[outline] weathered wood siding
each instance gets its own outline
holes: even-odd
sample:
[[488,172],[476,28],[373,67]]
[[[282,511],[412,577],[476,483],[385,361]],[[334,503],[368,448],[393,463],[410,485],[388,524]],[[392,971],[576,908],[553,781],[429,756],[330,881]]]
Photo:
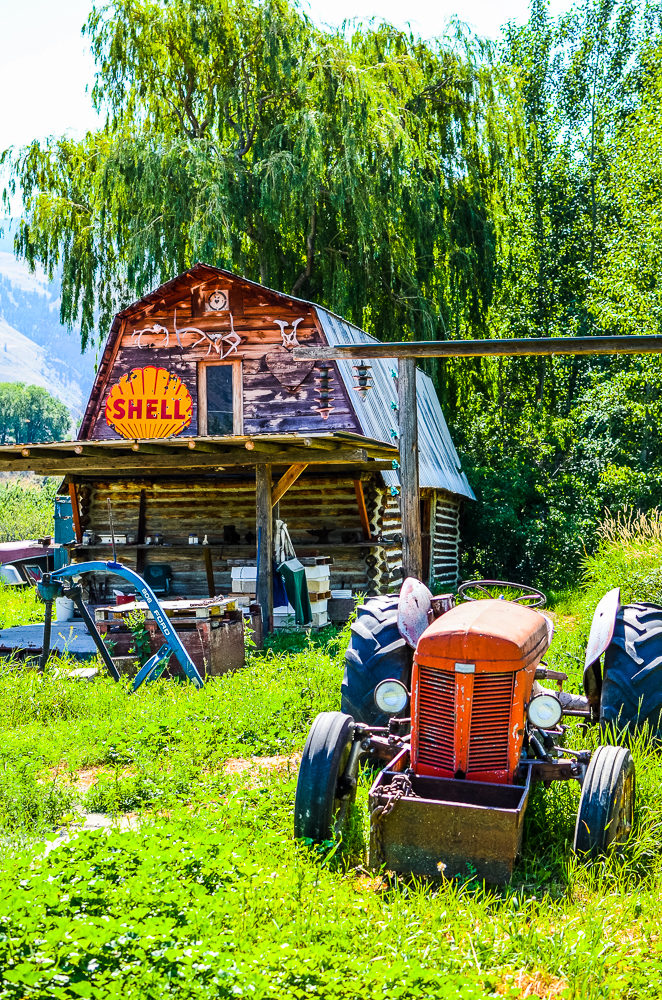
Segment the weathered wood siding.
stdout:
[[460,541],[459,522],[461,501],[457,496],[444,491],[435,491],[432,504],[431,533],[432,542],[430,576],[438,588],[444,591],[454,591],[459,581],[459,545]]
[[[319,373],[310,362],[295,362],[289,349],[284,347],[280,324],[285,324],[285,335],[291,335],[296,324],[296,338],[301,344],[314,345],[323,343],[313,308],[280,302],[275,296],[219,279],[190,287],[183,284],[156,303],[139,304],[121,319],[105,355],[104,365],[91,396],[92,413],[87,413],[82,436],[102,440],[119,438],[119,434],[106,423],[105,406],[109,391],[118,380],[133,369],[151,366],[162,367],[179,376],[193,398],[193,419],[185,434],[198,434],[198,362],[241,361],[244,434],[301,432],[361,431],[344,386],[334,364],[331,373],[333,409],[326,421],[318,412],[319,394],[315,378]],[[229,293],[229,313],[204,311],[201,301],[206,301],[217,287]],[[219,335],[231,335],[232,330],[241,341],[221,344],[219,354],[212,342]],[[192,328],[212,338],[204,340]],[[181,348],[177,340],[176,329],[180,334]]]
[[[231,570],[233,565],[256,564],[255,517],[255,482],[250,480],[207,478],[196,479],[126,480],[88,481],[79,485],[83,529],[90,529],[97,535],[108,532],[107,498],[112,500],[116,534],[137,535],[141,490],[145,497],[145,536],[161,534],[168,545],[143,547],[140,552],[145,561],[167,563],[173,570],[173,595],[186,597],[207,596],[207,586],[202,545],[188,546],[188,534],[196,533],[201,543],[206,534],[211,547],[215,584],[219,594],[231,591]],[[380,547],[363,547],[363,536],[353,479],[332,479],[301,477],[279,502],[279,517],[286,521],[297,555],[320,555],[332,557],[331,584],[333,589],[351,589],[356,592],[376,593],[386,586],[383,565],[394,557]],[[75,549],[74,559],[80,561],[95,556],[107,557],[110,546]],[[118,549],[118,559],[135,569],[138,550],[135,546],[123,546]]]

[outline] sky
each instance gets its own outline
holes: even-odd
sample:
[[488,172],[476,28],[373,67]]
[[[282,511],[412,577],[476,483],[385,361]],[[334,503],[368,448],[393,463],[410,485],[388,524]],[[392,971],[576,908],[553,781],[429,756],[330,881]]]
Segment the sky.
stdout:
[[[69,132],[76,136],[95,126],[97,119],[86,89],[93,81],[94,67],[87,39],[80,35],[92,0],[0,0],[3,57],[0,61],[0,151],[9,146],[24,145],[32,139]],[[322,25],[338,25],[348,18],[382,18],[400,26],[410,23],[415,32],[427,38],[440,34],[449,18],[457,15],[484,36],[496,38],[500,26],[509,20],[526,21],[529,0],[409,0],[405,3],[400,0],[302,0],[313,20]],[[567,8],[571,0],[550,0],[550,10],[554,15]]]

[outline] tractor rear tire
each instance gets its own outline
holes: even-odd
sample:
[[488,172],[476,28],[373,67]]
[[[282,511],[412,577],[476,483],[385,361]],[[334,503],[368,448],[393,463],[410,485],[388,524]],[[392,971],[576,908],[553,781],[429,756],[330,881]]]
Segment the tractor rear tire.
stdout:
[[340,834],[350,805],[354,800],[356,792],[356,774],[346,774],[354,738],[355,723],[353,718],[340,712],[325,712],[319,714],[314,721],[305,744],[299,771],[296,793],[294,829],[295,837],[318,843],[333,840],[335,835]]
[[341,691],[341,710],[351,715],[357,720],[371,726],[387,726],[389,717],[379,710],[374,701],[374,690],[378,683],[387,679],[399,679],[409,690],[413,657],[413,652],[399,632],[397,620],[399,600],[398,594],[368,599],[358,610],[357,617],[351,626],[351,640],[345,656],[345,668]]
[[662,607],[656,604],[636,603],[621,608],[616,618],[613,638],[605,654],[601,702],[601,720],[603,724],[633,731],[645,722],[649,723],[653,736],[661,729],[662,703]]
[[633,824],[636,785],[634,764],[628,748],[602,745],[592,755],[583,783],[576,823],[574,841],[574,850],[577,855],[590,859],[595,859],[602,855],[613,845],[624,842],[629,835]]

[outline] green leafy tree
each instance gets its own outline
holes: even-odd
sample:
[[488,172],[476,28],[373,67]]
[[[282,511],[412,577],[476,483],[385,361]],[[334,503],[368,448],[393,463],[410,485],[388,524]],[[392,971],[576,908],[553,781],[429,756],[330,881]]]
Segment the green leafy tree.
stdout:
[[25,211],[15,247],[29,262],[62,269],[62,319],[69,324],[80,320],[83,341],[107,328],[111,315],[121,306],[199,259],[237,270],[268,285],[321,301],[387,339],[410,334],[430,338],[483,330],[492,292],[495,244],[489,205],[501,151],[485,132],[498,107],[482,47],[461,36],[442,44],[425,44],[386,25],[357,29],[351,36],[319,31],[287,0],[116,0],[93,10],[86,26],[98,67],[93,101],[106,114],[105,127],[78,142],[64,137],[5,154],[24,193]]
[[34,442],[46,442],[56,440],[65,440],[71,431],[72,419],[67,407],[43,388],[21,383],[0,383],[0,444]]
[[[499,262],[502,273],[490,317],[501,334],[522,336],[589,335],[600,330],[597,275],[621,219],[610,178],[622,125],[639,99],[642,44],[653,23],[651,10],[641,0],[586,0],[554,22],[542,0],[533,0],[528,24],[507,27],[501,56],[521,82],[513,97],[525,121],[526,143],[517,151],[510,189],[503,192],[508,201],[501,218]],[[555,415],[566,416],[590,380],[591,371],[620,367],[602,359],[515,360],[502,365],[500,405],[534,402]]]
[[599,262],[595,309],[598,321],[604,329],[634,334],[659,333],[662,322],[662,269],[660,251],[662,236],[662,73],[661,69],[662,43],[658,35],[653,35],[640,55],[641,100],[621,124],[610,170],[610,192],[621,223],[611,231],[608,249]]

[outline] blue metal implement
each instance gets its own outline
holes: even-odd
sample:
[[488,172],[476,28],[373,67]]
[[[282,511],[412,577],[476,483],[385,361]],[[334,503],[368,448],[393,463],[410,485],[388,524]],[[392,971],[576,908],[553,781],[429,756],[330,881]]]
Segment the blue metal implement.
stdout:
[[[151,588],[139,574],[117,562],[89,561],[66,566],[48,575],[47,580],[37,585],[43,598],[48,602],[61,593],[60,587],[55,593],[54,583],[89,572],[102,572],[119,576],[131,583],[142,596],[165,638],[167,645],[180,663],[186,675],[197,688],[203,687],[204,682],[190,656],[184,647]],[[157,655],[157,659],[153,664],[154,656],[147,662],[152,664],[152,670],[162,658],[163,646]],[[141,670],[139,676],[145,671],[146,663]],[[138,686],[134,680],[134,690]]]
[[170,648],[168,643],[164,643],[154,655],[147,660],[135,677],[132,687],[134,693],[144,682],[148,683],[161,675],[156,673],[159,666],[165,660]]

